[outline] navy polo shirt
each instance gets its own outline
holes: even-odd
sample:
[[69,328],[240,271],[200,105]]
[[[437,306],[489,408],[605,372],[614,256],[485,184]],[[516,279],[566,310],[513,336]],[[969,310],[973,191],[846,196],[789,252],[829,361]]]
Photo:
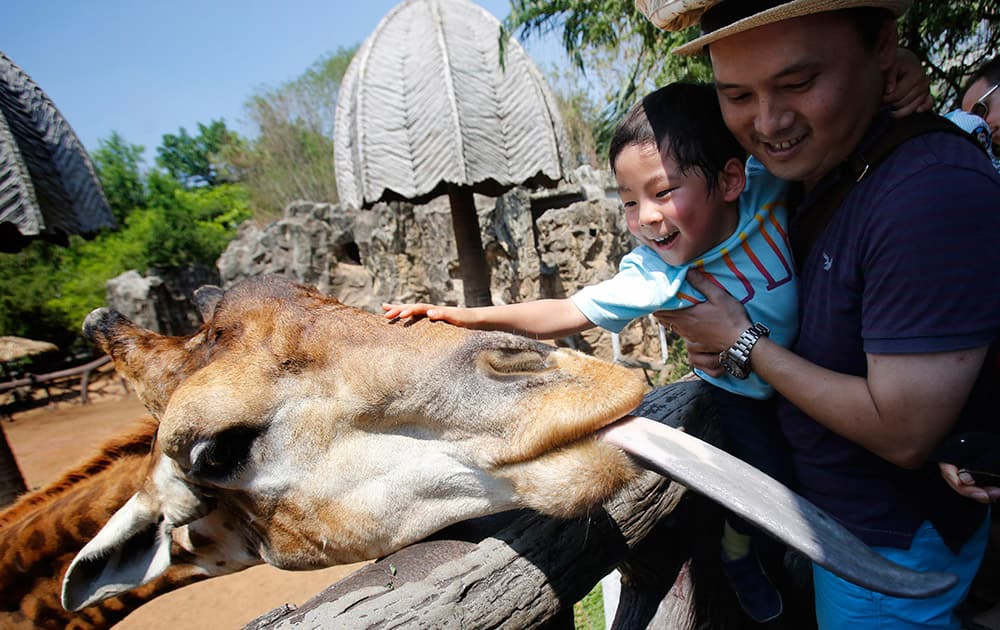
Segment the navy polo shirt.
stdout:
[[[994,344],[991,355],[955,430],[1000,426],[996,419],[1000,399],[994,366],[996,345],[1000,332],[1000,178],[985,155],[965,139],[945,133],[930,133],[908,140],[854,187],[800,267],[800,335],[792,350],[807,360],[840,373],[865,376],[867,354],[899,354],[952,351]],[[783,430],[792,446],[795,467],[802,494],[824,509],[869,545],[908,548],[919,524],[929,519],[952,549],[957,549],[983,520],[986,507],[958,495],[946,485],[933,461],[918,472],[902,469],[822,427],[784,399],[778,404]],[[821,182],[798,206],[795,216],[803,216],[828,182]],[[862,143],[871,141],[882,127],[878,121]]]

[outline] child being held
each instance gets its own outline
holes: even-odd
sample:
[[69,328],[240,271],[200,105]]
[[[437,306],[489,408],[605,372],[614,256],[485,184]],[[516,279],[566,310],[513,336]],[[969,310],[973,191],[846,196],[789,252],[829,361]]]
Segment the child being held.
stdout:
[[[746,153],[725,126],[713,87],[676,82],[655,91],[631,108],[616,130],[610,145],[609,161],[616,178],[628,228],[640,245],[624,257],[615,276],[564,299],[545,299],[515,304],[474,308],[447,307],[422,304],[383,306],[387,318],[425,317],[471,328],[507,331],[540,338],[567,336],[597,326],[619,333],[630,320],[661,310],[687,308],[704,298],[685,280],[689,270],[703,273],[743,302],[753,321],[761,323],[758,331],[787,346],[797,332],[797,306],[794,269],[786,234],[785,183],[773,177],[755,160],[746,161]],[[776,478],[784,478],[784,448],[770,402],[773,389],[749,371],[738,378],[730,373],[720,378],[698,374],[713,385],[728,450]],[[752,547],[749,526],[732,517],[725,524],[722,553],[725,566],[744,609],[759,622],[776,617],[783,610],[779,593],[768,580]]]

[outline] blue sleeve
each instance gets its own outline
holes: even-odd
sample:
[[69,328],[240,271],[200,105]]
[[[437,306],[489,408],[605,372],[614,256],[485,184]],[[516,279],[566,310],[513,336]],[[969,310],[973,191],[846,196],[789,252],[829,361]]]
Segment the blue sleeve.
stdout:
[[612,332],[619,332],[632,320],[665,308],[670,308],[671,299],[683,282],[686,268],[672,268],[665,264],[655,253],[644,248],[638,248],[623,258],[616,276],[598,284],[586,287],[571,297],[572,301],[593,324]]

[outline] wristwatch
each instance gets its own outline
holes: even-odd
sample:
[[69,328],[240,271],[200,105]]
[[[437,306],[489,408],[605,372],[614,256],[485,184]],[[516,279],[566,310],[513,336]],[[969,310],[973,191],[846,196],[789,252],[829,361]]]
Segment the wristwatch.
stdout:
[[729,374],[738,379],[746,379],[751,372],[750,361],[750,354],[757,341],[763,336],[769,336],[770,330],[761,323],[757,322],[741,333],[741,334],[733,345],[719,354],[720,365],[725,368]]

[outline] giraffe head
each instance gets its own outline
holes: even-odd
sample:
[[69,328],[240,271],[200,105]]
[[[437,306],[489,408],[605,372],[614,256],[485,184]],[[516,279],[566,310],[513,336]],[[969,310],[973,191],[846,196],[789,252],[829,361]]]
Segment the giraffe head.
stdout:
[[63,585],[66,608],[78,608],[150,580],[169,568],[179,549],[190,555],[202,547],[229,554],[226,566],[234,570],[262,561],[285,569],[306,569],[383,556],[457,521],[525,506],[560,517],[580,514],[613,494],[636,474],[625,453],[591,435],[631,410],[640,400],[645,386],[632,372],[577,353],[506,334],[468,330],[430,321],[394,322],[346,306],[299,285],[272,278],[250,280],[204,302],[207,322],[189,338],[165,337],[140,329],[116,313],[100,309],[87,318],[84,331],[108,352],[160,422],[153,462],[141,488],[76,557]]

